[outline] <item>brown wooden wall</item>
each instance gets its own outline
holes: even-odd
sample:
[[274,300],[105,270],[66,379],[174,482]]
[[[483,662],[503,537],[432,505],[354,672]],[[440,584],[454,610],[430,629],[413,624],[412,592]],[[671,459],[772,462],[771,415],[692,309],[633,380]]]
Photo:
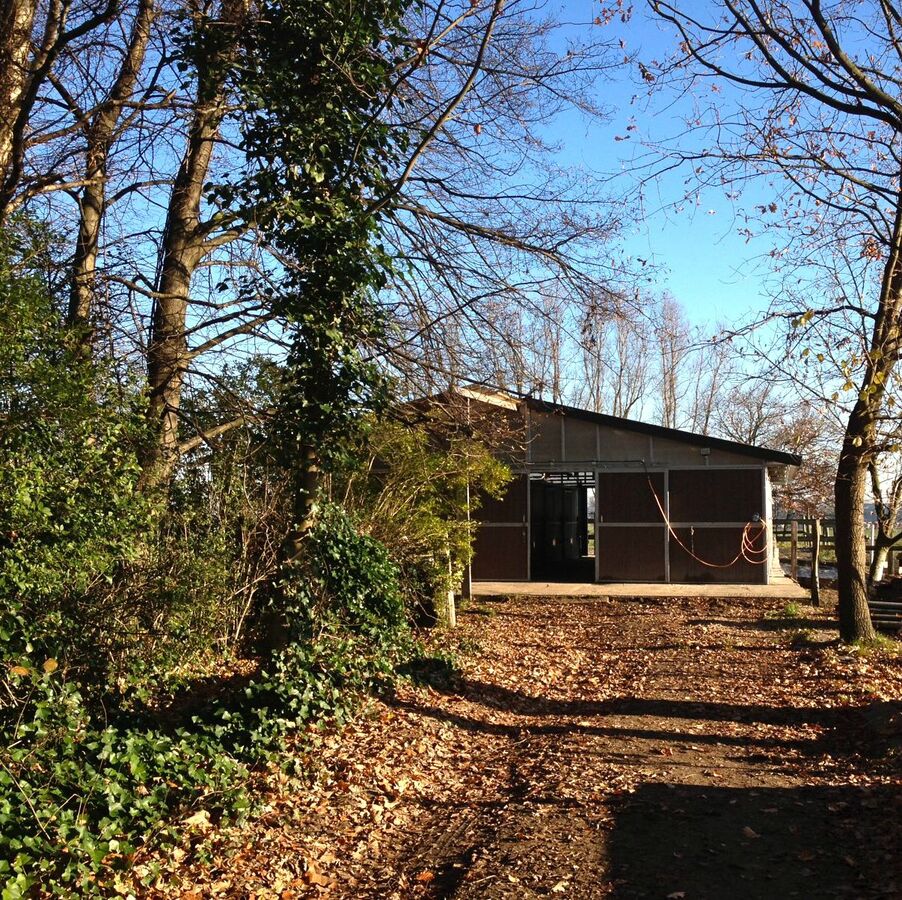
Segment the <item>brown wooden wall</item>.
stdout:
[[528,478],[525,474],[515,476],[501,499],[485,497],[474,516],[482,524],[477,528],[472,565],[472,577],[476,580],[529,580],[529,549],[527,519],[528,505]]
[[528,533],[526,525],[514,527],[488,525],[478,528],[474,546],[474,555],[472,563],[472,576],[474,580],[493,581],[510,581],[529,580],[529,558]]
[[[766,583],[766,563],[750,563],[740,555],[743,524],[764,513],[763,470],[756,468],[732,469],[669,469],[667,480],[670,495],[665,495],[663,472],[601,473],[598,478],[597,507],[600,525],[597,531],[598,575],[601,580],[634,581],[663,581],[665,577],[665,524],[649,485],[649,478],[663,507],[669,510],[669,518],[686,550],[672,537],[667,537],[671,582]],[[699,523],[737,523],[736,527],[698,527]],[[635,523],[648,523],[648,529]]]
[[[742,523],[750,522],[756,514],[763,515],[763,470],[756,468],[734,469],[674,469],[668,472],[669,497],[665,495],[663,472],[599,473],[596,503],[600,526],[597,530],[598,576],[603,581],[665,581],[665,526],[648,479],[665,509],[669,500],[670,518],[681,541],[697,556],[716,566],[706,566],[684,550],[674,538],[668,538],[671,582],[766,583],[766,563],[750,563],[741,557],[726,568],[716,567],[734,560],[741,548]],[[502,499],[485,498],[475,517],[484,524],[478,528],[474,549],[473,576],[475,580],[527,580],[530,576],[528,475],[516,475]],[[705,527],[702,523],[738,523],[733,526]]]
[[663,526],[640,526],[624,527],[610,526],[598,529],[597,548],[599,581],[663,582],[665,578],[665,563],[664,546],[665,530]]
[[[707,566],[695,559],[671,536],[669,549],[671,581],[678,583],[766,583],[766,563],[751,563],[743,558],[735,559],[739,552],[742,540],[742,528],[674,528],[676,533],[682,543],[691,553],[708,563],[712,563],[719,567]],[[732,561],[732,565],[724,566]]]
[[763,471],[759,469],[697,469],[691,470],[671,469],[669,475],[670,521],[675,522],[749,522],[755,514],[764,516],[763,501]]
[[479,508],[474,512],[474,517],[481,522],[498,523],[523,523],[527,521],[528,508],[527,497],[528,479],[526,475],[517,475],[509,483],[505,494],[500,498],[496,498],[486,495],[481,495]]
[[663,524],[662,515],[656,504],[649,479],[662,503],[664,496],[664,477],[662,472],[644,473],[603,473],[599,473],[596,500],[596,515],[602,523],[647,523]]

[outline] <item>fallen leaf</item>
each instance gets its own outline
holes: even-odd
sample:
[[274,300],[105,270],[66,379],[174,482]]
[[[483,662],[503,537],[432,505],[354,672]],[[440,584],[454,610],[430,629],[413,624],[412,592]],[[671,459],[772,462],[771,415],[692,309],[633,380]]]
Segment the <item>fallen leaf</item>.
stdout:
[[195,827],[204,830],[212,828],[212,824],[210,821],[209,812],[205,810],[201,810],[184,820],[183,824],[190,827]]

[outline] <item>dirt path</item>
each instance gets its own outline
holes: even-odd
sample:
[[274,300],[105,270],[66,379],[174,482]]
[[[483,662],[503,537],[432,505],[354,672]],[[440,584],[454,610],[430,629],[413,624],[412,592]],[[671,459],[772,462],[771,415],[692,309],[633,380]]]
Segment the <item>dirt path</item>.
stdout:
[[405,687],[374,705],[371,717],[316,749],[326,762],[325,777],[310,794],[274,793],[268,815],[197,878],[189,894],[247,897],[424,898],[753,898],[902,897],[899,705],[902,681],[898,660],[857,657],[816,642],[818,632],[802,632],[793,643],[787,628],[820,628],[824,621],[789,623],[763,617],[762,601],[596,599],[578,601],[521,599],[480,603],[462,616],[461,644],[468,652],[459,676],[433,673],[431,687]]

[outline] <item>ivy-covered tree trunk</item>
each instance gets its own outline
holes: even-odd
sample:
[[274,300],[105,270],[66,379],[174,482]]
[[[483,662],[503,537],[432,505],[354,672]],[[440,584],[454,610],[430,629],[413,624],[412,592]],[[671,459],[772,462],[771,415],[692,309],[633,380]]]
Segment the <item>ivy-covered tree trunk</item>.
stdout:
[[318,455],[315,447],[307,443],[301,448],[297,462],[294,492],[294,525],[288,541],[288,551],[292,560],[302,554],[305,537],[313,526],[315,519],[316,502],[320,491],[321,473]]

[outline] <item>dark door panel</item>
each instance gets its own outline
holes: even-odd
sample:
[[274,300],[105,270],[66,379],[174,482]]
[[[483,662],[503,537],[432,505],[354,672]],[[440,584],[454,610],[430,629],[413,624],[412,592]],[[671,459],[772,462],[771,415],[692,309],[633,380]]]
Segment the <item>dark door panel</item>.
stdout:
[[527,529],[525,525],[516,527],[484,525],[478,529],[474,546],[474,555],[472,563],[472,576],[474,580],[491,581],[512,581],[529,580],[529,570]]
[[617,473],[602,473],[598,475],[596,503],[598,521],[605,523],[646,523],[663,524],[662,516],[655,501],[655,493],[664,507],[664,475],[660,472],[649,473],[641,472]]
[[473,517],[481,523],[477,528],[472,565],[472,576],[474,580],[529,580],[529,554],[527,521],[528,499],[528,479],[526,475],[517,475],[510,482],[504,495],[500,498],[483,497]]
[[[749,562],[740,555],[743,535],[743,528],[686,528],[674,528],[682,546],[671,535],[669,548],[671,581],[693,583],[748,583],[759,584],[766,583],[766,563]],[[754,546],[761,546],[761,540],[757,539]],[[751,559],[756,559],[758,554],[749,554]],[[709,564],[705,566],[699,559]]]
[[687,523],[704,522],[749,522],[756,515],[763,516],[763,474],[761,469],[704,469],[688,470],[672,469],[669,474],[670,521]]
[[603,524],[597,531],[598,576],[600,581],[664,582],[665,578],[665,527],[661,526],[643,526],[621,527]]

